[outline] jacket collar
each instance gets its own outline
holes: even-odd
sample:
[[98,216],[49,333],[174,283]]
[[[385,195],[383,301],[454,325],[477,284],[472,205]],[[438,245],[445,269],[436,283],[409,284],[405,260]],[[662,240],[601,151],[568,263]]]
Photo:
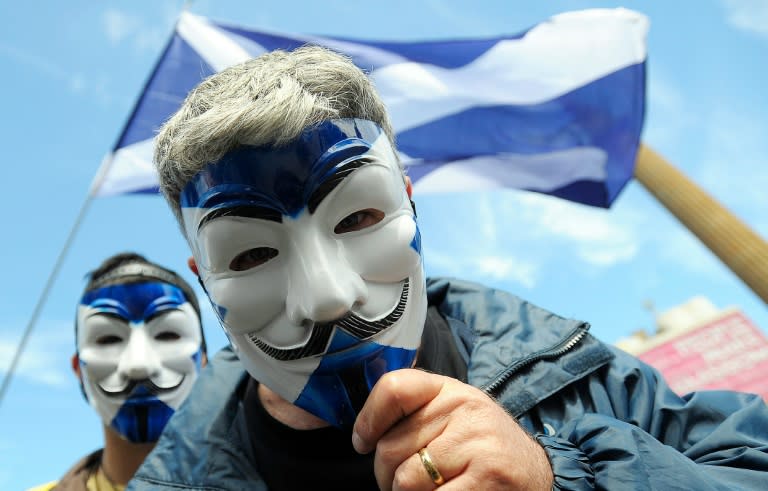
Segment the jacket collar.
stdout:
[[453,279],[430,279],[428,283],[429,304],[438,304],[440,310],[448,319],[458,338],[469,344],[468,382],[498,398],[513,415],[519,416],[546,397],[592,372],[612,360],[613,354],[606,346],[588,334],[589,325],[581,321],[563,318],[503,291],[491,289],[469,282]]

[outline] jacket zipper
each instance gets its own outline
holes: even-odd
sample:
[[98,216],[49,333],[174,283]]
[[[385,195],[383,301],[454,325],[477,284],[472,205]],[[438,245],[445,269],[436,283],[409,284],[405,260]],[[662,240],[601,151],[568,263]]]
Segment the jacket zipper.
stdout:
[[495,392],[516,373],[535,362],[545,359],[557,358],[574,348],[587,334],[589,327],[589,323],[583,323],[577,327],[562,341],[552,347],[533,353],[527,357],[519,360],[504,370],[493,380],[489,383],[482,386],[481,389],[492,397],[496,396]]

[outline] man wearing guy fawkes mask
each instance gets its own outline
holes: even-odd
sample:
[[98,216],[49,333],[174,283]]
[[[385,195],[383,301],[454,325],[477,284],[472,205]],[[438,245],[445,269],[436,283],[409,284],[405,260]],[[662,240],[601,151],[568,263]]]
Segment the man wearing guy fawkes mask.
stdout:
[[[129,490],[163,490],[436,489],[528,490],[622,488],[631,481],[637,489],[765,489],[755,468],[768,469],[768,459],[762,456],[768,437],[761,429],[735,438],[732,428],[764,428],[766,407],[731,394],[685,400],[672,392],[651,368],[589,336],[585,322],[559,317],[510,294],[457,279],[425,278],[411,182],[400,166],[388,113],[369,78],[346,57],[320,47],[302,47],[290,52],[274,51],[221,71],[200,83],[162,128],[154,143],[161,188],[191,248],[190,267],[199,277],[231,343],[216,356],[129,485]],[[698,439],[716,436],[696,458],[703,462],[729,462],[722,472],[682,454]],[[670,436],[667,427],[686,428]]]
[[205,345],[197,299],[189,284],[174,272],[156,264],[135,253],[122,253],[109,258],[89,274],[89,280],[78,305],[75,328],[77,353],[72,357],[72,367],[79,380],[84,396],[102,419],[104,434],[104,447],[83,458],[61,480],[39,488],[61,490],[123,489],[135,471],[154,446],[169,419],[187,396],[206,360]]

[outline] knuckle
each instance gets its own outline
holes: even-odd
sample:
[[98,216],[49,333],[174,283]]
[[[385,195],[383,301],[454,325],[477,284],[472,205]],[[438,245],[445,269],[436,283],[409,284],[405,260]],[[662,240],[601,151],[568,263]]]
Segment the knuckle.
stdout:
[[393,480],[393,489],[401,490],[405,491],[418,489],[418,483],[414,476],[410,475],[409,473],[400,471],[395,473]]
[[397,393],[403,384],[402,379],[402,375],[397,371],[393,371],[385,374],[380,378],[377,384],[381,390],[387,393]]
[[402,375],[395,372],[390,372],[380,379],[379,384],[381,383],[380,394],[383,404],[380,406],[389,413],[395,408],[401,409],[407,405],[408,399],[408,393],[405,389],[405,382]]
[[399,449],[385,441],[380,440],[376,450],[377,457],[382,464],[387,467],[394,467],[395,464],[399,464],[401,459]]

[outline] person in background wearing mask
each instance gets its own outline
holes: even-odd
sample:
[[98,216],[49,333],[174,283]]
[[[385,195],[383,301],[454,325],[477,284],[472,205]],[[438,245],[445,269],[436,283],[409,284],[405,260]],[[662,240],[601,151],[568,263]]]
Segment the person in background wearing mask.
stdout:
[[84,396],[103,421],[104,447],[82,458],[59,480],[34,488],[29,491],[93,491],[122,490],[157,441],[168,421],[188,395],[206,361],[206,350],[198,301],[190,285],[177,274],[134,253],[121,253],[107,259],[91,273],[77,308],[75,328],[76,352],[72,358],[72,368],[79,380]]

